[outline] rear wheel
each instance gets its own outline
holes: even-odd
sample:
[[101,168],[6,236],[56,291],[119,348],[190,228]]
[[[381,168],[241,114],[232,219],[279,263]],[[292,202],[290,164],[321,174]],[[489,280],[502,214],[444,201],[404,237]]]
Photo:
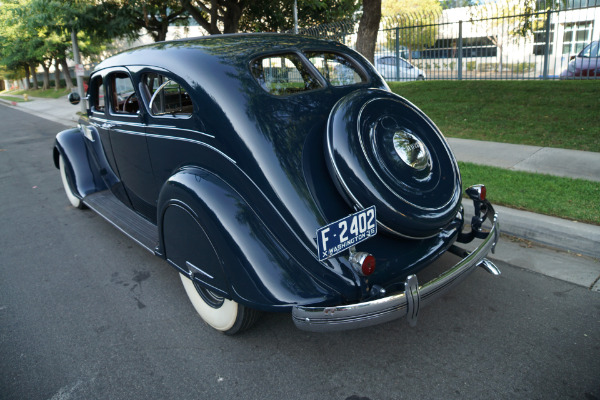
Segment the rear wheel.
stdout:
[[69,181],[69,177],[67,173],[64,159],[61,154],[59,157],[59,167],[62,181],[64,189],[68,199],[72,206],[79,209],[83,209],[85,206],[79,197],[76,196],[71,188],[70,182]]
[[259,311],[248,308],[232,300],[226,299],[194,282],[185,275],[180,273],[180,277],[187,294],[194,307],[203,320],[213,328],[228,335],[233,335],[249,328],[254,324],[260,315]]

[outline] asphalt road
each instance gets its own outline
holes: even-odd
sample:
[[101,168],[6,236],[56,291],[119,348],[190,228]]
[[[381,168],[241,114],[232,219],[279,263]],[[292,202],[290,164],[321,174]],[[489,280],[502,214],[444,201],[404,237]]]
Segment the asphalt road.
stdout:
[[51,160],[52,137],[63,127],[0,104],[0,384],[0,399],[354,399],[600,399],[600,293],[499,262],[503,273],[498,279],[479,270],[454,291],[421,312],[417,328],[411,328],[402,320],[380,326],[337,334],[313,334],[296,330],[288,314],[268,314],[250,331],[236,337],[227,337],[208,328],[195,313],[184,292],[177,273],[163,261],[148,253],[92,212],[72,209],[64,195],[59,174]]

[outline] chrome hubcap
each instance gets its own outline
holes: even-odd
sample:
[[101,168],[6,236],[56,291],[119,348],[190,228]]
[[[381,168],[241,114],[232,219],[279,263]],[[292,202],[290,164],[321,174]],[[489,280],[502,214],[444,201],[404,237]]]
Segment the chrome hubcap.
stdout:
[[394,148],[397,154],[405,164],[417,170],[422,170],[429,166],[431,162],[431,158],[426,147],[422,141],[412,134],[404,130],[400,130],[395,132],[393,139]]

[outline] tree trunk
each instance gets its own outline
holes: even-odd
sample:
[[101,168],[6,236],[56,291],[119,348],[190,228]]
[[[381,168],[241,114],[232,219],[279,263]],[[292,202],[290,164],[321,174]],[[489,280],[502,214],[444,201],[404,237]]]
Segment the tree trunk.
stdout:
[[29,90],[30,88],[29,83],[30,73],[30,69],[28,64],[24,64],[25,73],[25,77],[23,79],[24,88],[25,90]]
[[160,30],[157,31],[155,39],[156,42],[165,41],[168,31],[169,25],[169,21],[166,20],[162,22],[160,26]]
[[38,91],[39,87],[36,70],[37,69],[37,65],[35,63],[31,63],[30,66],[31,71],[33,79],[33,84],[34,86],[33,89]]
[[[180,0],[183,7],[195,21],[211,35],[225,33],[236,33],[239,29],[239,22],[244,10],[248,4],[248,0],[232,0],[225,2],[227,6],[219,5],[219,0],[210,0],[210,8],[206,7],[201,1],[199,6],[194,6],[190,0]],[[223,32],[220,31],[217,23],[218,21],[219,11],[222,11],[223,17]]]
[[60,81],[60,64],[57,58],[55,61],[55,90],[59,90],[61,86]]
[[381,18],[381,6],[382,0],[363,0],[363,13],[360,20],[357,38],[356,50],[360,53],[372,63],[374,63],[374,55],[379,25]]
[[[49,70],[49,66],[45,64],[47,63],[44,60],[41,65],[44,71],[43,76],[43,90],[47,90],[50,88],[49,77],[50,73]],[[51,64],[51,59],[50,61],[50,66]]]
[[65,78],[66,83],[66,87],[70,90],[74,89],[73,88],[73,84],[70,72],[65,58],[61,58],[60,60],[60,64],[62,69],[63,74]]
[[233,4],[228,7],[224,17],[224,28],[223,33],[234,33],[238,32],[239,28],[239,22],[241,18],[244,9],[246,5],[246,1],[241,1],[237,4]]

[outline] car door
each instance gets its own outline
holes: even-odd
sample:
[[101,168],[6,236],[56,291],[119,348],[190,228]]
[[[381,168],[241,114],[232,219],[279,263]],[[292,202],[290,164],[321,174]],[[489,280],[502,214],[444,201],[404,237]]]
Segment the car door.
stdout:
[[106,85],[104,80],[105,76],[104,71],[98,71],[91,77],[88,91],[89,111],[89,128],[84,128],[88,144],[93,150],[93,154],[97,164],[97,167],[106,185],[118,199],[129,207],[131,207],[131,203],[118,176],[118,171],[110,140],[110,128],[111,124],[108,118]]
[[146,71],[139,72],[140,78],[139,87],[148,110],[147,121],[147,134],[148,146],[157,186],[160,187],[178,168],[188,165],[193,165],[204,167],[213,165],[215,154],[219,146],[215,137],[205,132],[204,126],[195,112],[197,105],[193,102],[189,89],[182,80],[166,71]]
[[130,72],[124,68],[116,68],[105,75],[105,85],[107,90],[108,110],[107,124],[113,156],[117,167],[119,177],[131,202],[133,209],[151,221],[156,223],[156,203],[158,194],[149,154],[146,133],[146,125],[142,120],[140,112],[141,101]]

